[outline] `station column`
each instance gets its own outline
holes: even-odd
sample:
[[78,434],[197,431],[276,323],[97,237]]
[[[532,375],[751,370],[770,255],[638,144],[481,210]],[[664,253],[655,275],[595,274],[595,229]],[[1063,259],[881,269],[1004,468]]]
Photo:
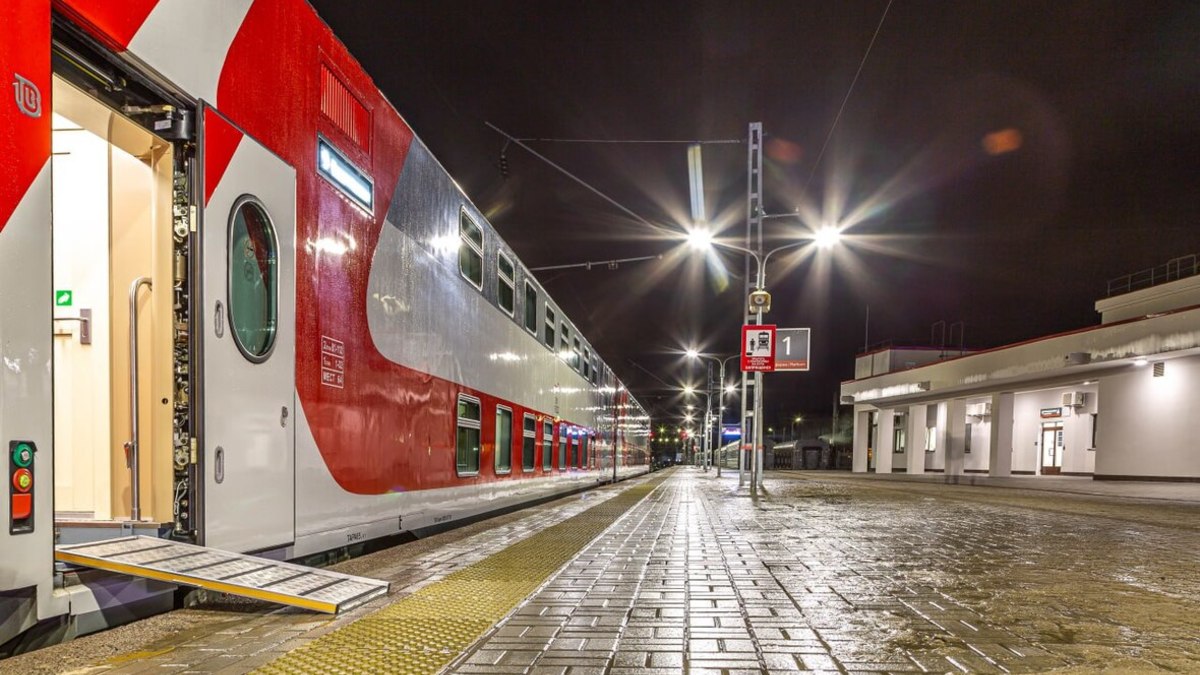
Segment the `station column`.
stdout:
[[894,440],[894,425],[895,411],[891,409],[881,409],[878,414],[877,437],[875,441],[876,474],[891,474],[893,466]]
[[1013,448],[1014,400],[1014,394],[1010,392],[992,394],[991,402],[991,414],[989,456],[989,476],[1011,476]]
[[965,399],[951,399],[946,404],[945,449],[945,462],[944,469],[946,475],[962,475],[964,470],[965,450],[966,404]]
[[870,412],[865,409],[861,410],[856,409],[854,414],[853,437],[852,472],[860,473],[868,471],[868,440],[870,425]]
[[910,406],[907,417],[909,426],[908,431],[908,439],[906,455],[906,470],[907,474],[919,475],[925,473],[925,439],[927,431],[927,421],[928,409],[925,404]]

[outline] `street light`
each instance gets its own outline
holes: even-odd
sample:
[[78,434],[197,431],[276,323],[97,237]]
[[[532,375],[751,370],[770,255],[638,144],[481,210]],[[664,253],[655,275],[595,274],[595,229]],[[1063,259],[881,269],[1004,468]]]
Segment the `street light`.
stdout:
[[[724,386],[725,378],[725,367],[729,360],[740,357],[736,354],[723,358],[719,356],[701,354],[696,348],[689,348],[684,351],[687,358],[695,360],[709,360],[719,364],[719,381]],[[711,428],[711,401],[708,390],[706,392],[705,445],[709,445],[713,434]],[[723,456],[717,461],[717,477],[721,476],[723,461]],[[716,443],[717,449],[721,448],[719,434],[721,425],[717,424],[718,439]],[[724,389],[725,393],[733,393],[734,388],[730,386]],[[706,374],[706,389],[709,384],[708,379],[708,374]],[[724,406],[719,404],[720,411],[724,411]],[[706,454],[710,464],[712,458]],[[723,414],[720,420],[723,424]]]
[[[765,253],[727,242],[716,240],[707,228],[697,227],[690,230],[687,234],[687,242],[694,249],[707,252],[716,246],[744,253],[753,257],[756,263],[755,291],[765,291],[765,279],[766,265],[774,254],[811,243],[822,249],[829,249],[840,241],[842,235],[840,226],[827,224],[819,228],[807,238],[777,247]],[[751,493],[756,494],[757,488],[762,486],[763,461],[762,444],[763,377],[761,372],[754,372],[754,390],[753,431],[751,473]],[[753,311],[753,323],[760,326],[763,322],[762,311]],[[739,486],[741,485],[743,472],[739,461]],[[743,402],[745,398],[746,379],[743,373]],[[746,425],[744,418],[742,425],[744,430]]]

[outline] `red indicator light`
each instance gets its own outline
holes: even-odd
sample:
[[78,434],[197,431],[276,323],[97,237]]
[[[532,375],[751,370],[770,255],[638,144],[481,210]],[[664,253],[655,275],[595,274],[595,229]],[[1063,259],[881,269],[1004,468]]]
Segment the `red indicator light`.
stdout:
[[33,487],[33,477],[31,472],[25,468],[21,468],[14,473],[12,479],[13,485],[16,490],[21,493],[27,493]]
[[26,494],[15,494],[11,496],[11,520],[21,520],[29,518],[32,513],[32,494],[24,493]]

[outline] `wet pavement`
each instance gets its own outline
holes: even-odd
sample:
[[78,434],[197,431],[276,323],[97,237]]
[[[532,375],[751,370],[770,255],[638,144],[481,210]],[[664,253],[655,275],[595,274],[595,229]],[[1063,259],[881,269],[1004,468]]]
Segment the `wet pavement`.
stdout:
[[[449,668],[456,673],[598,673],[989,672],[1200,672],[1200,503],[1139,501],[1120,497],[867,479],[841,474],[768,474],[765,494],[752,499],[729,472],[723,478],[682,467],[580,552]],[[84,672],[245,672],[400,599],[465,564],[484,559],[531,532],[559,523],[632,482],[452,533],[348,563],[345,571],[393,579],[398,593],[333,621],[301,612],[254,607],[242,614],[212,610],[221,620],[95,659]],[[0,671],[28,672],[39,667],[36,654],[0,663]],[[354,649],[349,649],[346,669],[353,671]]]

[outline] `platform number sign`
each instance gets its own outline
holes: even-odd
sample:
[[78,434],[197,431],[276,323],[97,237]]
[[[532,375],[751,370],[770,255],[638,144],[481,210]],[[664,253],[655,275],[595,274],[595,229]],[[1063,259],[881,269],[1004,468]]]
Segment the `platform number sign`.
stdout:
[[775,369],[776,347],[776,325],[744,325],[742,330],[741,371],[746,372],[771,372]]
[[777,328],[776,333],[775,371],[809,371],[810,342],[810,328]]

